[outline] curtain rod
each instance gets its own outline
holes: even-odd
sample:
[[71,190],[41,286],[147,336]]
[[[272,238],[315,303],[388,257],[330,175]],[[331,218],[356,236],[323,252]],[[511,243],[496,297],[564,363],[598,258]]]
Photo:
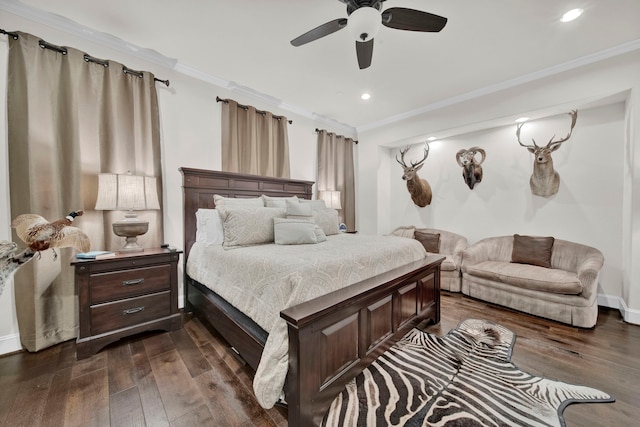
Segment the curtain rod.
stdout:
[[[217,96],[216,97],[216,102],[221,102],[225,103],[225,104],[229,102],[229,99],[223,99]],[[244,105],[237,103],[238,107],[242,108],[246,110],[251,107],[250,106]],[[256,109],[256,112],[262,115],[264,115],[269,112]],[[272,114],[273,118],[280,120],[281,119],[287,117],[274,115]],[[291,120],[287,120],[287,121],[290,125],[294,122]]]
[[[45,49],[49,49],[57,52],[63,55],[67,55],[67,48],[65,47],[59,46],[52,44],[40,39],[38,43],[41,48]],[[86,62],[91,62],[96,63],[105,67],[105,68],[109,66],[109,61],[93,57],[87,54],[84,54],[83,57]],[[143,76],[142,72],[130,69],[123,65],[123,72],[126,74],[131,74],[141,78]],[[10,36],[15,40],[18,40],[19,36],[16,32],[8,32],[3,29],[0,29],[0,33]],[[164,84],[169,87],[170,83],[168,79],[166,80],[162,80],[154,77],[154,81],[160,82]]]
[[[328,134],[329,135],[336,135],[337,137],[341,137],[347,139],[351,139],[351,138],[348,138],[342,135],[339,135],[335,133],[326,131],[326,130],[316,128],[315,131],[317,133],[324,132]],[[352,140],[356,145],[358,144],[358,140]]]

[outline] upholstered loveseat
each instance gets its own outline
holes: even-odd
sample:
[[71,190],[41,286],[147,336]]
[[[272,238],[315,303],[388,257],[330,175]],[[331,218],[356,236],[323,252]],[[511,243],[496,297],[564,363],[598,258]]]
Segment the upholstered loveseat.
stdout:
[[524,312],[576,326],[588,328],[595,326],[598,313],[596,297],[599,274],[604,262],[604,258],[599,249],[551,237],[524,236],[515,235],[485,238],[465,249],[462,255],[462,293],[469,296]]
[[416,228],[413,226],[404,226],[395,229],[392,234],[399,235],[410,238],[415,238],[421,242],[429,254],[437,254],[445,256],[445,259],[441,265],[441,289],[453,292],[460,292],[461,288],[461,273],[462,251],[468,247],[468,240],[463,236],[449,231],[430,228]]

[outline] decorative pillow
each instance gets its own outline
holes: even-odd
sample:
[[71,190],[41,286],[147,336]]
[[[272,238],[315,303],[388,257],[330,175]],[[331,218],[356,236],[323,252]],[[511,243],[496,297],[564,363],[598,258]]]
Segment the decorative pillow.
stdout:
[[297,198],[296,201],[286,200],[287,215],[312,217],[312,205],[308,203],[300,203]]
[[307,204],[311,205],[312,209],[314,210],[327,208],[325,201],[321,199],[307,200],[309,199],[299,199],[299,203]]
[[552,251],[555,239],[551,237],[525,236],[514,234],[512,257],[511,262],[516,263],[529,264],[549,268],[551,268],[551,261]]
[[215,194],[214,197],[214,201],[216,208],[223,207],[239,207],[250,208],[265,207],[264,202],[261,197],[253,198],[230,198]]
[[196,211],[196,241],[201,242],[207,245],[222,245],[224,240],[224,232],[220,216],[218,210],[214,209],[205,209],[201,208]]
[[440,245],[440,233],[431,233],[420,231],[416,229],[414,232],[414,238],[420,241],[424,247],[427,252],[432,253],[439,253]]
[[285,245],[310,244],[314,244],[326,241],[326,237],[318,225],[311,221],[298,219],[290,219],[274,218],[274,236],[276,244]]
[[285,197],[277,197],[262,195],[263,202],[265,207],[275,207],[284,208],[287,206],[286,203],[288,201],[292,201],[297,202],[298,200],[297,196]]
[[400,236],[398,237],[414,238],[414,236],[415,226],[400,226],[393,230],[390,234],[391,235]]
[[339,220],[338,213],[335,209],[327,208],[322,209],[314,210],[313,209],[312,214],[313,221],[322,229],[326,236],[334,235],[339,233]]
[[255,208],[235,208],[223,207],[218,209],[222,223],[224,232],[224,240],[223,247],[229,248],[269,243],[274,242],[274,218],[284,218],[286,215],[286,210],[282,208],[269,208],[265,207]]

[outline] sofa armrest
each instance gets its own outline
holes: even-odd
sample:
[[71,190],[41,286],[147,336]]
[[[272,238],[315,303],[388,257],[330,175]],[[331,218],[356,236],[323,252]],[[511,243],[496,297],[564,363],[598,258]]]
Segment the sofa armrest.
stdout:
[[468,247],[462,251],[461,271],[465,272],[467,267],[473,265],[477,264],[481,262],[489,260],[488,250],[487,246],[480,243],[476,244]]
[[457,240],[452,255],[453,260],[457,268],[460,268],[462,264],[463,251],[469,247],[467,239],[462,237]]
[[597,291],[598,277],[604,263],[604,256],[598,251],[594,251],[586,256],[578,266],[577,271],[578,278],[583,286],[583,290],[582,295],[587,298],[591,298]]

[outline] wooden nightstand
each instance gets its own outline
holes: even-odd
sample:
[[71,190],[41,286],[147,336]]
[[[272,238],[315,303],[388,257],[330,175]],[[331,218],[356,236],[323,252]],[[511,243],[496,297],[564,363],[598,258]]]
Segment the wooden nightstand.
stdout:
[[71,263],[75,268],[75,282],[79,298],[79,332],[76,349],[77,359],[89,357],[107,345],[121,338],[145,331],[156,330],[175,330],[181,328],[181,316],[178,310],[177,298],[178,288],[177,265],[182,251],[170,251],[166,249],[145,249],[143,253],[119,254],[111,258],[95,260],[74,259]]

